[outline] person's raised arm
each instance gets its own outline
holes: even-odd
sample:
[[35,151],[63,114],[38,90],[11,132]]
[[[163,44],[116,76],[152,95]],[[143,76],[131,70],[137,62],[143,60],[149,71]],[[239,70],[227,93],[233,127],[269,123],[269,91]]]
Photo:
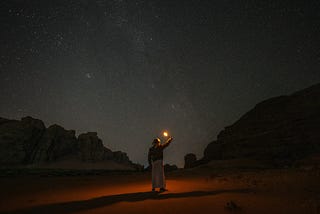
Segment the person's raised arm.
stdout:
[[173,139],[173,137],[169,137],[165,143],[163,145],[162,143],[162,148],[164,148],[168,146],[169,146]]

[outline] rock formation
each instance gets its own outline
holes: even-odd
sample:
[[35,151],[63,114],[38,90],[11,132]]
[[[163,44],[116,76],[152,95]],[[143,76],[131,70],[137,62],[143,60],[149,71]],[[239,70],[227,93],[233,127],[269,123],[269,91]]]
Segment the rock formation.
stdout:
[[212,142],[205,148],[203,160],[209,161],[212,160],[219,160],[239,158],[249,158],[253,159],[273,162],[274,164],[283,165],[291,164],[296,160],[307,157],[313,154],[320,153],[320,83],[311,87],[295,93],[289,96],[282,96],[269,99],[258,104],[232,125],[227,127],[219,133],[217,140]]
[[30,163],[49,162],[56,161],[64,158],[71,155],[76,155],[77,151],[76,149],[77,141],[75,135],[75,131],[71,130],[70,131],[66,130],[62,127],[57,125],[52,125],[44,131],[43,135],[38,144],[36,148],[34,148],[34,155],[30,162]]
[[[77,139],[74,130],[66,130],[62,127],[58,125],[53,125],[47,128],[45,127],[43,121],[29,117],[25,117],[20,120],[9,120],[4,118],[0,118],[0,166],[5,167],[38,166],[42,166],[46,167],[49,163],[51,168],[55,166],[55,163],[68,161],[72,161],[74,167],[75,163],[81,164],[90,163],[90,167],[97,163],[101,166],[111,166],[110,163],[114,163],[112,169],[116,169],[119,165],[121,169],[137,169],[142,168],[138,165],[132,163],[124,152],[118,151],[113,152],[104,146],[101,139],[99,139],[96,132],[89,132],[84,134],[80,134]],[[61,163],[58,167],[62,167]],[[109,164],[102,164],[107,162]]]
[[26,117],[21,119],[21,121],[10,120],[2,118],[0,120],[0,164],[7,164],[12,165],[24,163],[30,163],[34,152],[34,148],[37,148],[37,143],[41,140],[42,136],[45,131],[45,127],[42,121],[34,119],[30,117]]
[[112,159],[113,155],[112,151],[104,147],[101,139],[99,139],[96,132],[89,132],[84,134],[80,134],[78,137],[78,142],[77,146],[80,154],[81,160],[86,161],[108,160]]
[[167,172],[178,170],[178,167],[175,165],[165,164],[164,167],[164,171]]
[[186,155],[185,154],[184,161],[185,162],[184,167],[185,169],[194,167],[196,163],[197,159],[195,154],[191,153],[190,153]]

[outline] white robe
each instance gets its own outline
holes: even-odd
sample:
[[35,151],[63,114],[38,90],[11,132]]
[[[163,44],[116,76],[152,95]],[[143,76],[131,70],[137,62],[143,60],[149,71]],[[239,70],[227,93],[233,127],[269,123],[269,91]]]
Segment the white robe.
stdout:
[[152,188],[165,188],[166,186],[165,177],[164,173],[163,160],[157,160],[152,162]]

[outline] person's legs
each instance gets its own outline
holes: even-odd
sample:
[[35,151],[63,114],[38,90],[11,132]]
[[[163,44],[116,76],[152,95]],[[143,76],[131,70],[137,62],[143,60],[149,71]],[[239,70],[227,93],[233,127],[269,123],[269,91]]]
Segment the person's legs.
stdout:
[[167,191],[166,186],[165,174],[164,170],[163,161],[161,161],[161,181],[162,179],[160,191],[163,192],[163,191]]
[[156,180],[155,175],[156,177],[155,172],[155,166],[153,162],[152,162],[151,166],[152,174],[152,191],[155,191],[156,184]]
[[152,164],[152,191],[156,190],[155,189],[155,188],[159,188],[160,187],[159,182],[159,162],[157,161],[153,161]]
[[164,188],[164,180],[163,165],[162,160],[157,160],[153,162],[152,163],[152,191],[156,190],[154,189],[157,188]]

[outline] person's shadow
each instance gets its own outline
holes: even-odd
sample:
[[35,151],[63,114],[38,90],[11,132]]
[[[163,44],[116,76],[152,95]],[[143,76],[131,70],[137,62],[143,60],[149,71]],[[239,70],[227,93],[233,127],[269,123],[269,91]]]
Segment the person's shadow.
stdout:
[[96,198],[86,200],[66,202],[51,204],[37,206],[24,209],[17,210],[9,213],[57,213],[61,214],[66,213],[76,212],[108,206],[116,203],[123,202],[134,202],[148,200],[161,200],[173,198],[201,197],[202,196],[214,195],[224,193],[247,193],[251,191],[250,189],[230,189],[228,190],[204,191],[198,191],[178,193],[164,193],[160,194],[159,192],[144,192],[130,193],[115,195],[104,196]]

